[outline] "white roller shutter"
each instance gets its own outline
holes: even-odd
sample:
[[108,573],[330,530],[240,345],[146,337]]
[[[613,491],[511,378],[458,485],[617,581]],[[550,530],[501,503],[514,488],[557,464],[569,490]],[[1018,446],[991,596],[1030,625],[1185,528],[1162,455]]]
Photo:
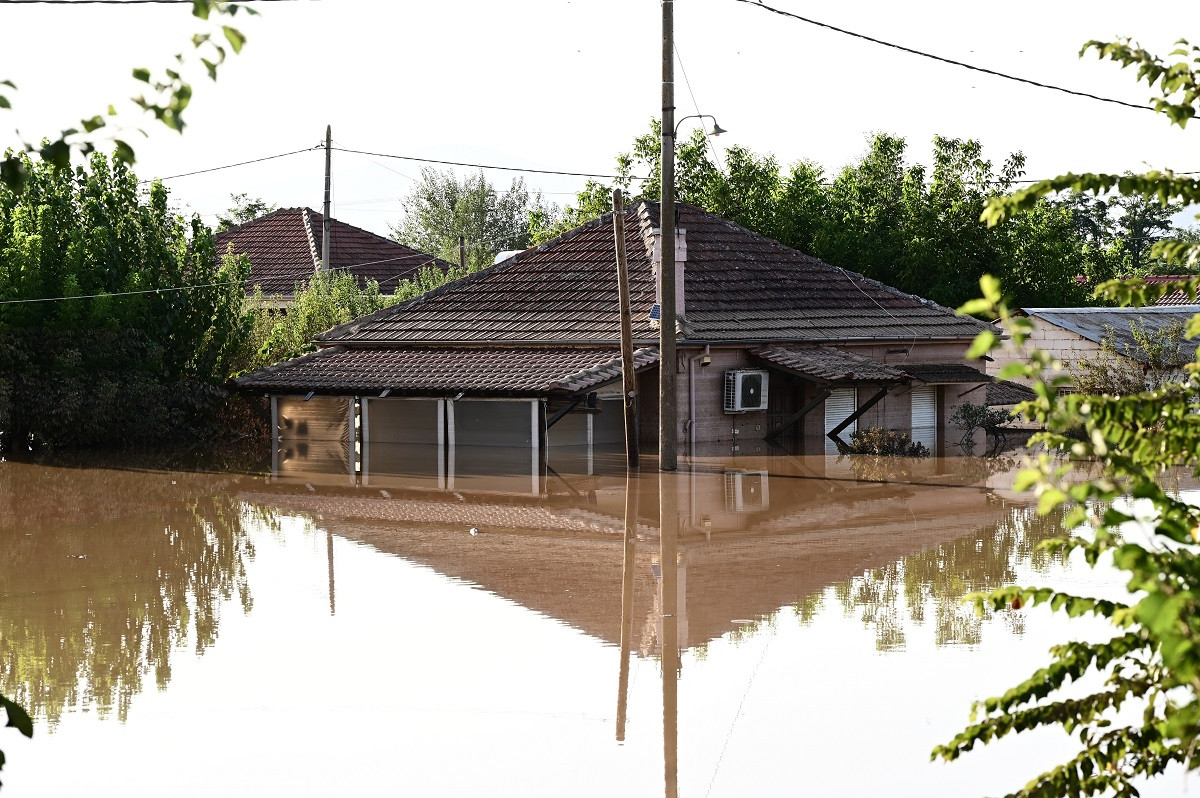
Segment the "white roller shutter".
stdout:
[[[825,424],[824,428],[826,435],[857,410],[857,390],[853,388],[835,388],[825,400],[824,404],[825,414]],[[848,441],[849,437],[857,428],[857,420],[845,428],[840,434],[843,439]],[[837,448],[833,441],[826,437],[826,454],[837,454]]]
[[914,441],[924,444],[932,454],[936,451],[937,439],[937,389],[934,385],[912,389],[911,402],[912,406],[911,437]]

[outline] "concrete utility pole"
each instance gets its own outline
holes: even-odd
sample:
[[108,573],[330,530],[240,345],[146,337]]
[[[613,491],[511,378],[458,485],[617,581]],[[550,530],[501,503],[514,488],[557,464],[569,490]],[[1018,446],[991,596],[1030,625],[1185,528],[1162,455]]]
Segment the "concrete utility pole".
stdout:
[[460,234],[458,238],[459,256],[459,266],[460,270],[465,271],[466,267],[466,251],[465,236]]
[[662,0],[662,88],[660,242],[659,283],[660,305],[660,338],[659,457],[661,470],[672,471],[677,469],[678,434],[677,429],[676,362],[675,209],[674,192],[674,91],[673,0]]
[[626,449],[628,466],[632,469],[639,469],[639,432],[637,418],[638,396],[632,344],[632,329],[631,306],[624,226],[624,209],[621,189],[613,189],[613,215],[619,299],[620,327],[620,349],[622,364],[622,382],[624,397],[624,416],[626,435]]
[[327,125],[325,144],[325,176],[322,233],[322,254],[321,269],[327,272],[330,266],[331,210],[331,126]]

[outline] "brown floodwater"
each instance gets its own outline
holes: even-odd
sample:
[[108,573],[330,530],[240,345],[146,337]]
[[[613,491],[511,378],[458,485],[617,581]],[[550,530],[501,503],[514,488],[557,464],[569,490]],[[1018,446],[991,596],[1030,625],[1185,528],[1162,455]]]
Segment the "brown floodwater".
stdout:
[[[625,474],[619,452],[553,452],[548,464],[461,451],[449,471],[357,475],[293,457],[275,477],[0,462],[0,691],[28,706],[37,726],[32,741],[0,727],[5,796],[397,795],[966,796],[1009,792],[1076,749],[1072,738],[1052,732],[1003,741],[950,764],[929,762],[929,751],[966,725],[971,701],[1004,691],[1045,662],[1050,644],[1106,633],[1096,621],[1069,621],[1038,608],[979,616],[960,602],[966,593],[1014,583],[1059,585],[1095,595],[1120,591],[1116,574],[1049,557],[1035,547],[1059,529],[1009,490],[1013,461],[964,458],[920,461],[783,456],[698,459],[676,474]],[[1178,775],[1144,792],[1177,795]]]

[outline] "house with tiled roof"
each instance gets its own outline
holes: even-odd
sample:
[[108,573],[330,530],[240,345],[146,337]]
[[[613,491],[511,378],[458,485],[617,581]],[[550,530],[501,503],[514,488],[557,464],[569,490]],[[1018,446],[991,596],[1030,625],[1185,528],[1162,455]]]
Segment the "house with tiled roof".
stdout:
[[[361,468],[380,446],[529,446],[533,451],[623,442],[618,304],[613,219],[610,213],[539,246],[410,301],[365,316],[319,335],[316,352],[246,375],[236,382],[244,390],[272,395],[280,441],[320,427],[312,402],[328,400],[328,435],[344,451],[347,469]],[[681,451],[766,452],[769,438],[804,450],[825,451],[827,432],[845,436],[857,426],[893,428],[911,432],[935,451],[949,451],[961,435],[946,428],[958,403],[981,399],[988,377],[963,355],[984,323],[823,262],[690,205],[678,205],[677,271],[678,355],[675,363]],[[624,232],[628,254],[641,439],[650,448],[656,444],[659,357],[656,298],[659,203],[640,201],[625,211]]]
[[[216,238],[218,251],[247,255],[251,269],[248,293],[259,285],[266,296],[281,296],[286,302],[293,299],[296,284],[304,281],[321,268],[321,257],[323,242],[323,215],[309,208],[283,208],[217,233]],[[331,218],[330,249],[330,270],[350,272],[364,287],[368,280],[375,280],[383,293],[393,293],[398,285],[426,266],[446,270],[451,264],[382,236]]]
[[[1161,297],[1155,301],[1155,306],[1184,306],[1196,304],[1196,299],[1189,297],[1183,289],[1177,289]],[[1142,278],[1148,285],[1168,283],[1175,283],[1194,279],[1196,275],[1148,275]]]

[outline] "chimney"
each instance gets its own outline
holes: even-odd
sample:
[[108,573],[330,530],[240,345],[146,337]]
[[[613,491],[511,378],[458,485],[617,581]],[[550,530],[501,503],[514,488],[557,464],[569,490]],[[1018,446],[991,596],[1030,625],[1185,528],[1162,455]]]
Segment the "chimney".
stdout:
[[[685,270],[687,254],[686,235],[686,229],[676,227],[675,257],[676,312],[677,316],[682,316],[686,313],[685,298]],[[656,303],[661,304],[660,286],[658,279],[658,273],[661,262],[661,243],[662,236],[660,228],[652,228],[651,233],[653,241],[652,266],[655,281],[656,295]]]

